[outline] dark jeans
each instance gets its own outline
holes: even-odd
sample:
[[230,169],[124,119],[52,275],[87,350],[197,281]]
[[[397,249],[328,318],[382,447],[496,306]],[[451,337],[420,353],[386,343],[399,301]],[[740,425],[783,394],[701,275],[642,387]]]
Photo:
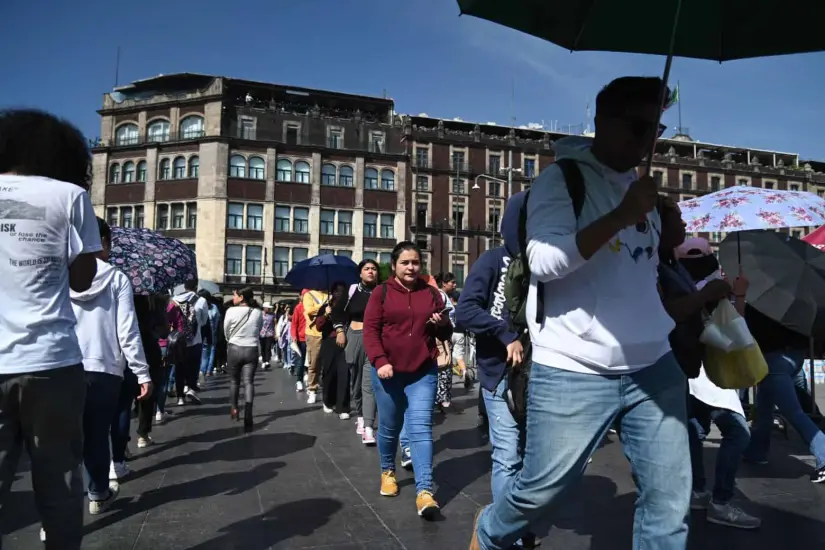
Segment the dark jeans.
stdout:
[[98,372],[86,372],[86,397],[83,418],[84,442],[84,464],[88,479],[87,487],[89,499],[93,501],[104,500],[109,497],[109,487],[110,447],[109,436],[112,419],[117,409],[120,396],[120,391],[123,379],[115,375]]
[[260,338],[261,355],[263,364],[264,367],[268,367],[272,357],[272,347],[274,342],[274,338],[270,337]]
[[319,360],[318,364],[322,369],[322,394],[323,402],[326,407],[334,409],[336,413],[349,413],[350,407],[350,387],[349,380],[350,368],[346,361],[344,350],[337,345],[334,339],[326,338],[321,343]]
[[296,354],[292,353],[293,365],[294,373],[298,381],[303,382],[303,378],[305,373],[306,347],[306,343],[299,341],[298,346],[301,351],[301,355],[299,356]]
[[138,424],[137,433],[139,437],[148,437],[152,429],[152,422],[156,409],[156,403],[157,393],[156,388],[161,387],[164,381],[164,374],[166,370],[164,366],[157,366],[155,367],[150,367],[150,376],[153,386],[153,392],[144,399],[137,402],[138,414]]
[[156,384],[153,380],[154,403],[156,412],[164,413],[167,398],[170,374],[173,366],[166,361],[167,357],[167,347],[161,347],[161,353],[164,360],[162,369],[161,370]]
[[187,347],[186,352],[186,360],[184,365],[176,365],[175,380],[178,399],[184,397],[184,388],[187,387],[196,392],[198,388],[198,379],[200,368],[203,347],[200,343],[196,345]]
[[45,546],[46,550],[77,550],[81,548],[83,533],[84,486],[82,469],[83,455],[83,418],[86,389],[86,378],[82,365],[24,374],[0,375],[0,508],[5,509],[16,504],[9,501],[9,491],[14,480],[22,448],[26,447],[30,460],[35,503],[44,529],[49,535]]
[[130,427],[132,406],[138,391],[138,384],[136,376],[128,368],[124,370],[124,376],[121,387],[119,400],[111,422],[110,432],[111,438],[112,461],[119,463],[124,462],[127,445],[130,440]]
[[230,376],[230,404],[232,408],[237,409],[238,405],[241,380],[243,382],[245,393],[245,411],[251,411],[254,398],[254,379],[258,364],[258,348],[250,346],[236,346],[229,343],[227,351],[227,371]]

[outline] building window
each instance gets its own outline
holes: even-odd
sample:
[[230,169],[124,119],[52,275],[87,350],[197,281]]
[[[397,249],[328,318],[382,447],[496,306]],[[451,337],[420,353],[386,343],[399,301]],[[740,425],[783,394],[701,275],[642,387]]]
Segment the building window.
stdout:
[[144,207],[142,206],[134,206],[134,219],[135,217],[134,226],[136,228],[142,228],[145,226],[145,222]]
[[133,162],[128,161],[123,164],[122,181],[124,183],[130,183],[134,181],[135,173],[135,166]]
[[690,173],[683,173],[681,177],[682,179],[682,189],[689,190],[693,189],[693,175]]
[[710,191],[712,192],[719,191],[721,186],[721,177],[719,176],[711,176],[710,181]]
[[501,196],[501,183],[496,181],[488,181],[488,196],[499,197]]
[[429,187],[429,178],[425,175],[417,175],[416,178],[416,190],[420,192],[424,192],[428,191]]
[[277,181],[288,182],[292,181],[292,163],[288,160],[284,159],[280,159],[277,163],[276,168],[276,177]]
[[496,175],[500,174],[501,170],[501,155],[489,155],[488,162],[488,174],[492,175]]
[[371,132],[369,138],[369,151],[375,153],[386,153],[385,144],[385,137],[383,132]]
[[261,276],[262,272],[262,246],[248,245],[246,248],[246,275],[251,276]]
[[244,117],[242,117],[238,126],[238,137],[242,139],[249,140],[256,140],[256,123],[255,119]]
[[244,157],[239,155],[234,155],[230,157],[229,176],[237,178],[246,178],[246,161]]
[[293,209],[293,232],[304,234],[309,233],[309,208],[297,207]]
[[265,161],[260,157],[254,156],[249,158],[249,178],[259,180],[265,180]]
[[181,156],[174,158],[173,167],[173,179],[183,179],[186,174],[186,160]]
[[190,115],[181,120],[180,125],[180,134],[183,139],[196,139],[205,136],[204,125],[204,120],[202,117],[194,115]]
[[452,250],[455,252],[464,252],[464,237],[452,237]]
[[273,250],[273,270],[275,278],[281,278],[285,277],[289,270],[289,249],[285,247],[275,247]]
[[136,180],[139,182],[145,182],[147,178],[147,165],[146,161],[139,161],[137,165],[136,174]]
[[775,189],[775,182],[770,181],[766,181],[765,183],[764,181],[764,188],[770,190]]
[[322,185],[333,186],[336,184],[336,180],[337,172],[335,165],[331,164],[324,164],[322,167]]
[[343,148],[343,130],[339,128],[329,128],[328,148],[339,149]]
[[499,227],[501,218],[501,209],[498,207],[492,207],[489,209],[488,220],[488,224],[491,231],[497,231]]
[[107,223],[111,226],[118,226],[118,208],[113,207],[107,209]]
[[169,224],[169,206],[164,204],[157,206],[157,220],[156,229],[163,230],[167,229]]
[[364,213],[364,237],[375,238],[377,235],[377,214],[371,213]]
[[130,123],[131,124],[123,124],[116,129],[115,138],[115,142],[116,146],[125,146],[138,144],[139,140],[139,133],[138,126]]
[[334,255],[334,250],[332,249],[323,248],[319,249],[319,255]]
[[381,214],[381,238],[386,239],[394,239],[394,226],[395,216],[392,214]]
[[534,178],[536,175],[536,163],[535,159],[524,159],[524,173],[525,177],[530,178]]
[[424,202],[419,202],[416,206],[416,227],[427,227],[428,203]]
[[652,175],[655,183],[657,187],[662,187],[663,183],[663,172],[658,170],[654,170]]
[[741,186],[748,186],[749,182],[747,179],[739,179],[738,181],[738,185]]
[[415,152],[415,164],[417,167],[428,168],[429,166],[429,149],[422,147],[416,147]]
[[259,231],[263,231],[263,205],[259,204],[247,204],[246,227],[247,230]]
[[368,168],[365,170],[364,181],[364,189],[378,189],[378,173],[376,169],[372,168]]
[[334,235],[335,221],[335,211],[331,210],[326,210],[322,209],[320,212],[320,234],[325,235]]
[[226,275],[241,275],[242,271],[243,251],[242,245],[237,245],[231,244],[226,246]]
[[350,250],[342,249],[336,251],[336,255],[344,257],[351,258],[352,256],[352,251]]
[[791,235],[792,237],[797,239],[801,239],[803,235],[802,234],[802,230],[794,229],[792,230],[791,231]]
[[154,121],[148,126],[147,133],[147,142],[164,142],[169,141],[170,131],[170,125],[168,121],[162,120]]
[[[799,192],[800,190],[800,185],[798,184],[790,184],[789,186],[789,190],[793,192]],[[125,168],[124,171],[125,173]]]
[[109,173],[109,183],[115,184],[120,182],[120,164],[115,163],[110,166]]
[[170,179],[171,175],[171,163],[169,159],[162,159],[159,166],[158,177],[161,180],[166,180]]
[[308,248],[292,248],[292,264],[293,266],[301,261],[306,260],[308,256]]
[[299,183],[310,184],[310,167],[309,163],[303,161],[295,162],[295,181]]
[[338,235],[348,236],[352,235],[352,223],[353,213],[349,211],[338,211]]
[[131,207],[122,207],[120,210],[120,220],[121,226],[125,228],[129,228],[133,227],[133,212]]
[[340,167],[339,174],[339,185],[345,187],[353,187],[354,181],[354,176],[353,167],[345,165]]
[[465,180],[458,178],[452,178],[452,192],[458,194],[465,194]]
[[195,179],[199,177],[199,158],[196,154],[196,156],[192,156],[189,160],[188,177]]
[[295,145],[299,144],[299,134],[300,126],[296,124],[287,124],[285,131],[285,142],[291,145]]
[[171,207],[172,229],[184,229],[185,208],[183,204],[173,204]]
[[290,214],[291,212],[290,207],[284,206],[276,206],[275,211],[275,231],[278,232],[288,233],[290,230]]
[[381,190],[392,191],[394,190],[394,173],[390,170],[382,170],[381,175]]
[[465,279],[465,266],[463,262],[454,262],[452,267],[452,271],[455,277],[455,282],[458,287],[463,287]]
[[196,229],[197,221],[197,203],[187,203],[187,229]]
[[244,225],[244,204],[240,203],[229,203],[227,213],[227,228],[232,229],[243,229]]
[[373,260],[378,261],[378,252],[372,251],[367,251],[365,250],[362,255],[363,259],[369,259]]
[[465,153],[462,151],[453,151],[451,158],[451,169],[454,171],[465,171]]
[[463,228],[463,224],[465,208],[463,204],[453,204],[452,214],[453,222],[453,227]]

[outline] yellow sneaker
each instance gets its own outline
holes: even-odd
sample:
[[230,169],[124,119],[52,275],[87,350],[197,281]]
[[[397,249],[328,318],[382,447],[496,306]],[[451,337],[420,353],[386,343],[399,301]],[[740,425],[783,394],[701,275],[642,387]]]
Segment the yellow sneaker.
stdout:
[[480,550],[480,546],[478,541],[477,530],[479,518],[484,508],[480,508],[476,513],[475,518],[473,524],[473,531],[470,543],[468,550]]
[[427,519],[432,519],[437,514],[440,509],[431,492],[425,490],[418,493],[416,499],[416,504],[418,515]]
[[386,471],[382,473],[381,478],[380,494],[383,496],[393,497],[398,495],[399,490],[394,471]]

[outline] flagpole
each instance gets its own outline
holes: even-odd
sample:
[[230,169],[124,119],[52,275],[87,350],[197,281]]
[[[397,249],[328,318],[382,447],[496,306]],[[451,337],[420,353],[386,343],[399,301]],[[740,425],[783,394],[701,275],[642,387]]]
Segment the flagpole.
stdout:
[[679,134],[683,133],[682,128],[682,115],[681,102],[680,83],[677,79],[677,87],[676,87],[678,95],[678,112],[679,128],[678,132]]

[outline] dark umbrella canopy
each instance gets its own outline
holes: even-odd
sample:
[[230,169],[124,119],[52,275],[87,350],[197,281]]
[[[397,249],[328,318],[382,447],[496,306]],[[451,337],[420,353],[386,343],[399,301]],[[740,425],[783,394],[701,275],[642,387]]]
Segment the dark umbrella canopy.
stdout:
[[[571,51],[606,51],[666,55],[722,61],[825,50],[825,34],[820,29],[825,16],[825,2],[810,0],[787,0],[781,4],[765,0],[610,0],[458,0],[461,13],[485,19],[549,41]],[[677,4],[681,4],[673,51],[669,50]],[[782,13],[795,15],[788,24],[781,24],[777,9]]]
[[720,262],[726,273],[734,276],[738,273],[737,258],[737,239],[741,250],[742,273],[751,281],[746,299],[749,305],[791,330],[807,336],[821,336],[825,331],[825,253],[802,241],[774,231],[748,231],[728,235],[720,246]]
[[328,291],[333,283],[340,282],[350,284],[358,282],[359,276],[357,264],[347,257],[327,254],[309,258],[298,263],[287,273],[284,280],[296,288],[300,289],[321,290]]
[[145,228],[131,228],[111,227],[111,246],[109,262],[128,276],[132,285],[134,293],[143,295],[166,292],[187,281],[198,279],[195,253],[179,240],[165,236]]

